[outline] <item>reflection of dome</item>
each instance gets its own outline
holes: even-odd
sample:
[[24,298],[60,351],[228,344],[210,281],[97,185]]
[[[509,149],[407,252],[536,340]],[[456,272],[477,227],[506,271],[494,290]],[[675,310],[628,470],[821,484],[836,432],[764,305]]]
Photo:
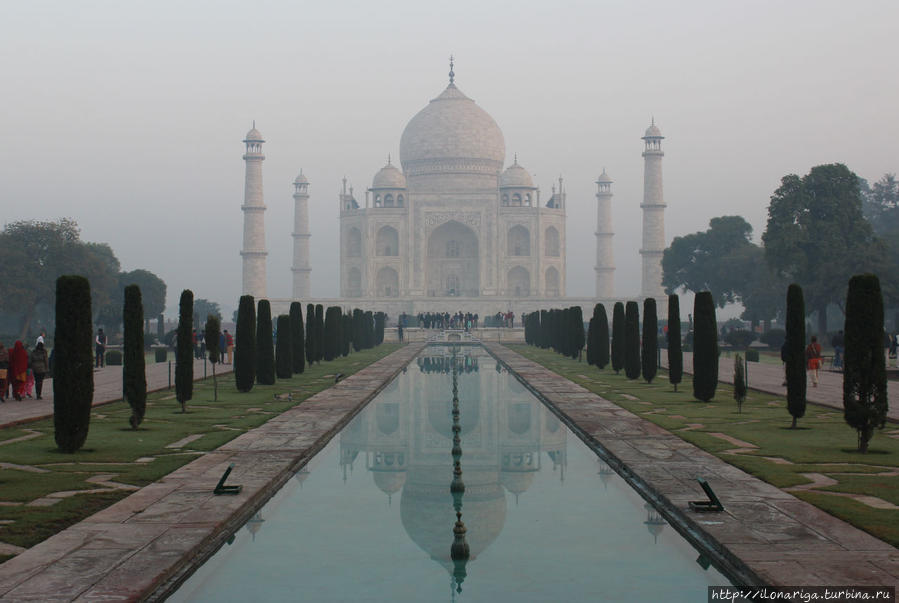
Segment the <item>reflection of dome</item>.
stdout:
[[451,83],[438,97],[433,100],[409,121],[401,137],[400,148],[401,163],[406,174],[426,174],[446,172],[463,173],[497,174],[502,168],[505,156],[505,144],[502,132],[492,117]]
[[519,472],[502,471],[500,480],[502,484],[508,492],[517,496],[527,491],[534,481],[535,471]]
[[374,482],[379,489],[386,494],[390,495],[399,491],[403,486],[406,479],[406,475],[405,471],[372,471],[373,478]]
[[500,188],[511,187],[515,187],[534,188],[533,181],[527,170],[518,164],[517,160],[500,175]]
[[[450,548],[453,541],[453,527],[456,521],[452,497],[449,491],[449,479],[438,485],[420,484],[410,480],[403,489],[401,497],[401,519],[405,530],[414,543],[451,573],[454,569],[450,556]],[[505,522],[506,504],[504,491],[497,482],[473,487],[466,480],[466,491],[463,498],[462,519],[467,529],[466,540],[470,546],[471,560],[475,558],[493,542],[501,532]]]
[[507,408],[509,429],[514,433],[518,435],[522,435],[529,431],[531,424],[531,403],[510,403]]
[[399,403],[379,403],[375,411],[377,425],[380,432],[385,435],[391,435],[396,431],[399,425]]
[[388,164],[379,171],[375,176],[371,188],[376,189],[385,188],[389,189],[406,188],[406,180],[401,171],[394,166],[388,161]]
[[[452,400],[431,399],[427,404],[428,421],[434,430],[447,438],[452,438]],[[461,434],[464,435],[468,433],[478,425],[480,412],[480,401],[476,399],[466,399],[460,401],[460,412]]]

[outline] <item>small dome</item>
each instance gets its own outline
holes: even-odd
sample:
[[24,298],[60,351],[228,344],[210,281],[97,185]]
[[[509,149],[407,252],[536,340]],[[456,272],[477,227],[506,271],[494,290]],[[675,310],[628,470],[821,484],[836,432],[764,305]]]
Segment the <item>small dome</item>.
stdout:
[[300,173],[296,178],[294,182],[296,183],[294,184],[308,184],[309,182],[302,172],[302,169]]
[[596,182],[599,184],[606,183],[613,183],[613,181],[608,175],[604,167],[602,174],[601,174]]
[[254,127],[247,133],[244,142],[265,142],[260,132]]
[[533,182],[531,176],[526,169],[519,165],[516,158],[514,163],[501,174],[500,183],[500,188],[511,187],[519,187],[534,188]]
[[664,138],[661,133],[660,129],[656,126],[653,119],[652,125],[646,129],[645,134],[643,138]]
[[374,177],[371,189],[391,188],[392,189],[399,188],[406,189],[406,180],[402,172],[394,166],[389,161]]

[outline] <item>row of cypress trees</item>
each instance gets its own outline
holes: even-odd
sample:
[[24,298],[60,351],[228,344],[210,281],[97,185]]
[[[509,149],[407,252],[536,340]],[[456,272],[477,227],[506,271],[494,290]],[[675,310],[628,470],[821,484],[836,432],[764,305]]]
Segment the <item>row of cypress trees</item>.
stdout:
[[578,305],[563,309],[542,310],[525,315],[523,321],[525,329],[525,341],[529,344],[544,348],[550,348],[558,353],[574,358],[578,358],[585,345],[585,339],[582,310]]

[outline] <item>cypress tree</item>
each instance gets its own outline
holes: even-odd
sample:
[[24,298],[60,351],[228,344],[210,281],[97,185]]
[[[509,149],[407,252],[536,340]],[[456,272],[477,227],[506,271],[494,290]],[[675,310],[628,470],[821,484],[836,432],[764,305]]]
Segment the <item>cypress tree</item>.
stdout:
[[570,310],[569,326],[570,340],[570,345],[569,354],[573,359],[578,359],[585,344],[585,339],[583,313],[580,306],[573,306]]
[[372,311],[366,311],[363,316],[365,347],[367,349],[374,347],[374,320]]
[[734,397],[738,406],[738,412],[742,413],[742,406],[747,394],[747,387],[745,377],[745,367],[743,357],[738,352],[734,358]]
[[595,358],[597,367],[603,369],[608,365],[610,360],[609,343],[609,328],[608,321],[605,309],[602,304],[598,304],[594,309],[594,315],[597,320],[597,332],[596,336],[597,348],[597,353]]
[[596,348],[595,344],[596,336],[595,332],[596,328],[595,324],[596,322],[595,318],[591,317],[588,324],[587,337],[587,363],[592,366],[596,364]]
[[345,357],[349,355],[353,334],[353,316],[348,313],[342,315],[342,342],[341,355]]
[[256,382],[261,385],[273,385],[275,381],[275,375],[273,337],[273,328],[271,314],[271,308],[269,300],[264,299],[257,302],[256,343]]
[[325,361],[332,361],[338,354],[337,350],[339,345],[340,311],[338,307],[332,306],[327,308],[325,315],[323,345],[323,350],[322,354]]
[[282,314],[278,316],[277,323],[277,330],[276,357],[275,361],[276,369],[276,375],[278,379],[288,379],[292,377],[293,373],[292,367],[293,363],[292,353],[293,349],[290,316]]
[[668,297],[668,351],[669,381],[674,387],[674,391],[677,392],[677,385],[682,382],[683,370],[683,357],[681,337],[681,327],[678,295],[673,294]]
[[696,293],[694,301],[694,359],[693,396],[699,400],[707,402],[713,398],[716,392],[718,377],[718,361],[717,326],[714,301],[712,295],[708,290]]
[[358,352],[364,349],[364,315],[361,309],[356,308],[352,310],[353,332],[352,340],[353,344],[353,349]]
[[128,420],[132,428],[136,429],[142,421],[145,414],[147,393],[146,372],[146,363],[144,357],[143,309],[140,289],[138,285],[132,284],[124,288],[123,323],[123,396],[133,412]]
[[540,310],[540,329],[537,344],[539,348],[546,349],[549,345],[549,331],[550,325],[549,326],[550,317],[549,319],[550,312],[546,310]]
[[875,428],[884,428],[886,420],[888,405],[883,338],[884,319],[883,300],[878,278],[872,274],[855,275],[850,279],[846,305],[846,316],[844,328],[845,348],[843,397],[845,421],[858,431],[858,452],[866,453]]
[[657,373],[658,365],[657,359],[658,351],[658,322],[657,317],[656,302],[654,298],[648,298],[644,299],[643,320],[641,366],[643,376],[647,383],[651,383]]
[[240,297],[238,311],[238,318],[236,328],[236,334],[234,364],[235,383],[239,392],[250,392],[255,382],[256,352],[256,322],[255,301],[253,296],[245,295]]
[[208,314],[205,326],[205,331],[206,347],[209,360],[212,366],[213,381],[214,389],[214,401],[217,401],[217,385],[216,366],[221,360],[220,337],[221,339],[221,323],[219,317],[213,314]]
[[74,275],[59,276],[56,282],[56,289],[53,380],[54,432],[56,444],[62,452],[73,453],[82,447],[88,434],[92,401],[94,390],[92,352],[92,329],[90,285],[86,277]]
[[315,354],[316,362],[321,362],[324,356],[324,308],[322,304],[317,304],[315,307],[315,321],[314,325],[315,329]]
[[186,412],[186,402],[192,399],[193,373],[193,347],[192,336],[193,314],[193,292],[185,288],[181,295],[179,309],[179,321],[177,329],[176,366],[175,376],[176,398],[181,405],[182,413]]
[[304,326],[302,312],[302,305],[298,302],[291,302],[289,312],[291,337],[292,355],[292,372],[299,375],[305,371],[305,343]]
[[631,380],[639,378],[640,374],[640,364],[641,360],[640,349],[639,308],[637,301],[628,301],[625,307],[625,363],[624,367],[626,377]]
[[791,428],[796,428],[798,418],[803,417],[806,409],[807,383],[805,348],[806,333],[804,295],[801,287],[796,283],[789,285],[787,292],[786,325],[786,338],[785,343],[787,350],[786,375],[787,385],[787,408],[792,417]]
[[315,322],[315,308],[313,304],[307,304],[306,312],[305,342],[306,362],[311,366],[316,360],[315,352],[316,348],[315,337],[316,337]]
[[385,326],[387,317],[385,313],[381,312],[377,312],[374,316],[375,322],[375,339],[374,341],[375,345],[380,345],[383,343]]
[[624,366],[625,358],[625,315],[624,304],[617,301],[613,307],[613,317],[611,347],[611,362],[612,368],[617,375]]

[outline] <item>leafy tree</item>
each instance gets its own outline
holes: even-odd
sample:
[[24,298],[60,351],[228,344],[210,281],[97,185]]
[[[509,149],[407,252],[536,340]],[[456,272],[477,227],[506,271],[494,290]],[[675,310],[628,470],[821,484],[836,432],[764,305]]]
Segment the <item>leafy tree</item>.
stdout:
[[221,360],[222,349],[220,349],[221,323],[220,317],[210,314],[208,314],[205,326],[206,347],[209,360],[212,366],[214,393],[214,401],[217,401],[217,387],[216,366]]
[[263,385],[273,385],[275,381],[275,360],[272,334],[273,330],[270,302],[264,298],[257,302],[256,349],[256,383]]
[[817,312],[819,334],[827,333],[826,308],[831,303],[843,306],[846,285],[851,275],[865,271],[880,272],[883,266],[884,246],[874,235],[870,225],[863,217],[859,178],[843,164],[816,165],[806,176],[786,175],[772,197],[768,210],[767,227],[763,237],[767,262],[781,277],[802,285],[807,307]]
[[81,276],[63,275],[56,280],[56,328],[54,338],[54,349],[53,392],[55,441],[61,451],[71,453],[82,448],[88,434],[94,387],[93,378],[91,300],[89,281]]
[[310,366],[317,360],[316,355],[316,342],[315,315],[315,306],[312,304],[307,304],[307,308],[305,332],[305,349],[307,362]]
[[185,289],[181,294],[179,306],[179,320],[177,332],[176,365],[175,377],[176,397],[181,406],[182,413],[186,412],[186,404],[192,397],[193,375],[193,348],[192,335],[193,313],[193,292]]
[[710,401],[714,396],[717,388],[718,372],[717,325],[714,300],[711,292],[703,291],[696,294],[694,300],[694,356],[693,396],[699,400],[706,402]]
[[305,368],[305,340],[304,325],[302,313],[302,305],[298,302],[291,302],[289,311],[292,353],[292,370],[294,374],[300,374],[304,372]]
[[611,366],[617,375],[624,366],[625,360],[625,310],[623,302],[616,302],[613,308],[613,317],[611,347]]
[[594,308],[594,318],[597,322],[597,326],[595,340],[597,349],[595,359],[595,363],[598,368],[603,369],[609,364],[609,327],[605,307],[601,304],[597,304]]
[[624,336],[625,346],[625,374],[628,379],[637,379],[640,375],[640,366],[641,360],[640,345],[639,308],[636,301],[628,301],[625,306],[625,332]]
[[849,283],[846,305],[843,400],[844,404],[844,417],[848,424],[858,431],[858,451],[866,453],[875,428],[885,427],[888,405],[883,338],[883,301],[878,278],[871,274],[854,275]]
[[683,355],[681,337],[681,328],[679,304],[679,297],[675,294],[670,294],[668,300],[668,344],[667,348],[669,372],[669,381],[674,387],[674,391],[677,392],[677,385],[682,382],[683,370]]
[[131,408],[132,412],[129,422],[133,430],[137,429],[145,415],[147,393],[146,370],[146,363],[144,357],[144,329],[142,298],[141,291],[138,285],[132,284],[125,287],[123,312],[124,328],[123,353],[123,395],[125,400]]
[[651,298],[644,299],[643,319],[641,367],[643,376],[647,383],[651,383],[657,373],[658,335],[658,323],[656,305],[655,299]]
[[203,298],[199,298],[194,300],[193,314],[194,318],[194,328],[199,330],[202,319],[210,315],[217,317],[220,321],[222,317],[220,306],[219,304]]
[[293,361],[292,358],[292,338],[290,316],[282,314],[278,316],[277,323],[277,336],[275,363],[277,379],[287,379],[291,378],[293,373],[292,368]]
[[891,305],[899,305],[899,282],[894,275],[899,274],[899,185],[894,174],[886,174],[870,188],[862,182],[863,214],[871,225],[875,234],[881,239],[887,251],[885,259],[889,268],[880,272],[881,290],[887,302]]
[[735,354],[734,361],[734,397],[738,406],[738,412],[742,413],[742,407],[747,395],[747,386],[745,376],[745,369],[744,360],[741,354]]
[[253,296],[245,295],[240,297],[238,309],[238,317],[236,325],[236,337],[234,353],[234,371],[236,388],[241,392],[250,392],[255,382],[256,360],[256,305]]
[[807,386],[805,344],[806,340],[805,321],[805,308],[803,290],[799,285],[794,283],[789,286],[787,291],[786,340],[787,350],[786,357],[787,405],[789,411],[793,418],[791,428],[796,428],[797,419],[804,416],[806,405]]

